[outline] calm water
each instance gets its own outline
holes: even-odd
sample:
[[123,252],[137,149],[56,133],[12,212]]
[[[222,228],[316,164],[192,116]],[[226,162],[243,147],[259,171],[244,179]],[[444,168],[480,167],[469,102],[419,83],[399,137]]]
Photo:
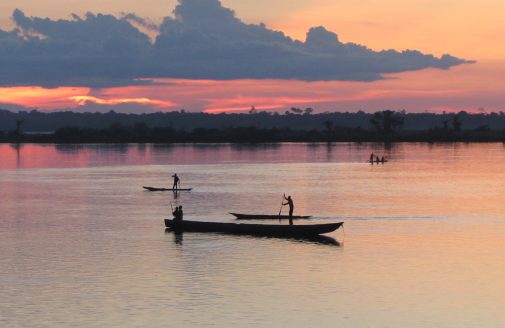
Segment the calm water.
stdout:
[[[390,147],[374,144],[284,144],[253,146],[174,146],[134,145],[124,146],[0,145],[0,327],[425,327],[505,327],[505,201],[505,147],[501,144],[404,144]],[[184,204],[186,219],[221,221],[233,221],[229,211],[277,213],[283,192],[293,195],[297,214],[314,214],[313,222],[345,221],[345,229],[329,234],[339,245],[295,240],[187,233],[180,238],[164,231],[162,219],[169,215],[171,204]],[[194,187],[193,192],[180,194],[143,192],[141,186],[169,186],[173,171],[181,176],[183,187]],[[383,153],[392,160],[384,165],[364,164],[371,151]]]

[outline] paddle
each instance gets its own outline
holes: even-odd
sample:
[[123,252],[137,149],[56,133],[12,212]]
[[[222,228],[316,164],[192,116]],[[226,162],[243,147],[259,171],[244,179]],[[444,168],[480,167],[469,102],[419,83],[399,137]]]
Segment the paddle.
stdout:
[[170,201],[171,210],[172,216],[174,212],[174,211],[172,203]]
[[281,201],[281,204],[278,216],[279,216],[279,221],[281,221],[281,213],[284,205],[283,204],[285,198],[285,194],[283,194],[283,197]]

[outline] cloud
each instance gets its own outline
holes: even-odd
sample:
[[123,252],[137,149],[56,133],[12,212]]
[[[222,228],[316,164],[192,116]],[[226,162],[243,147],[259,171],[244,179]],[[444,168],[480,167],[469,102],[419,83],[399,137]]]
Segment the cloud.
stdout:
[[[73,14],[70,20],[52,20],[47,18],[29,17],[19,10],[15,10],[12,17],[16,27],[11,31],[0,31],[0,84],[9,86],[20,85],[42,85],[48,87],[63,85],[101,87],[111,86],[149,84],[148,78],[225,79],[295,79],[308,81],[329,80],[358,81],[371,81],[383,79],[385,74],[424,69],[429,67],[444,69],[469,62],[447,54],[439,58],[413,50],[401,51],[392,50],[374,51],[362,45],[341,42],[336,34],[321,27],[310,28],[304,42],[293,40],[279,31],[275,31],[262,24],[247,24],[241,21],[232,10],[223,7],[218,0],[180,0],[172,17],[166,17],[159,26],[134,14],[125,14],[120,17],[109,15],[89,13],[82,17]],[[138,28],[159,31],[155,41]]]
[[175,104],[169,101],[164,101],[146,98],[147,97],[139,98],[130,98],[108,99],[92,96],[87,95],[83,96],[73,96],[68,98],[73,101],[78,105],[83,106],[87,105],[91,103],[101,105],[108,105],[112,106],[131,103],[131,104],[135,104],[156,107],[162,108],[173,107]]

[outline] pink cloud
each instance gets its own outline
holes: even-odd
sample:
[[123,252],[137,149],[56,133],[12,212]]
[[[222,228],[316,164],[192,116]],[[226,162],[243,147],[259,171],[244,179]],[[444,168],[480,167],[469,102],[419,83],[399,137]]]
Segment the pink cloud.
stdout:
[[91,103],[102,105],[111,105],[111,106],[130,103],[142,105],[150,105],[156,107],[164,108],[174,106],[174,102],[145,98],[116,98],[108,99],[91,96],[73,96],[68,98],[75,102],[79,106],[85,106]]

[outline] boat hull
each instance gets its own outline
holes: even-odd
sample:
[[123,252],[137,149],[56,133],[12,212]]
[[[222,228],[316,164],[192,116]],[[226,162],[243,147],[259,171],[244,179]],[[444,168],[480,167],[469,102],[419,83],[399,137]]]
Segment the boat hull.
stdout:
[[256,224],[247,224],[229,223],[211,222],[189,221],[186,220],[178,222],[169,219],[165,219],[165,226],[176,231],[199,232],[212,232],[250,235],[273,236],[306,237],[315,236],[331,232],[336,230],[342,226],[344,222],[324,224],[298,225],[278,225]]
[[[259,220],[278,219],[289,219],[289,215],[272,215],[252,214],[231,213],[230,214],[234,216],[235,216],[237,220]],[[296,219],[308,219],[312,217],[310,216],[294,216],[291,218]]]
[[191,188],[176,189],[168,188],[159,188],[153,187],[143,186],[144,189],[148,191],[190,191],[193,189]]

